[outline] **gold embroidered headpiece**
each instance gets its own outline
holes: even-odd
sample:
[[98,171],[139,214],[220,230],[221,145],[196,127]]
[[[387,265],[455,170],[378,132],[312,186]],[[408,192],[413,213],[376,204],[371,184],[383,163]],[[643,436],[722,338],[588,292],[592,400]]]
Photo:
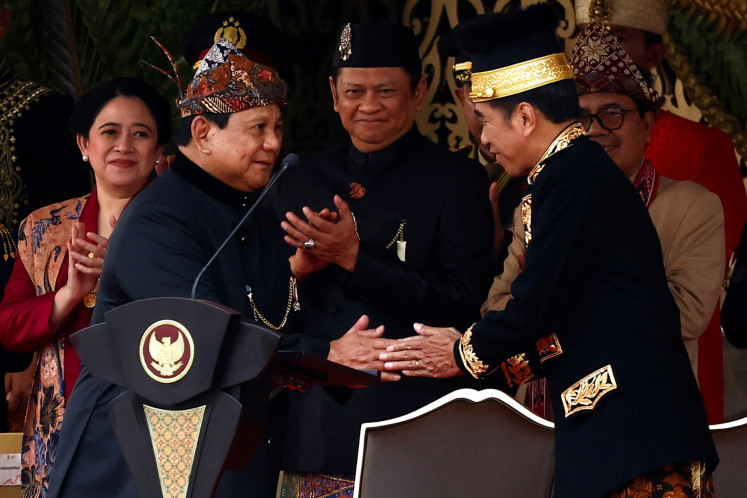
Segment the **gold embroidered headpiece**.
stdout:
[[489,15],[469,22],[459,35],[459,48],[468,54],[472,64],[470,98],[476,102],[491,100],[517,94],[574,77],[555,31],[559,22],[556,11],[549,4],[541,3],[532,5],[523,10],[512,10],[505,13]]
[[570,63],[573,69],[575,84],[580,95],[599,92],[623,94],[629,96],[638,104],[649,110],[658,109],[664,102],[651,85],[644,74],[612,36],[600,24],[593,22],[582,31],[573,49]]
[[660,35],[664,34],[666,27],[666,9],[664,0],[576,0],[575,4],[576,24],[585,24],[593,22],[598,22],[608,30],[614,25],[638,29]]
[[192,80],[184,91],[172,56],[160,43],[156,42],[166,54],[171,62],[175,75],[171,75],[157,67],[150,65],[168,76],[180,89],[180,95],[177,99],[177,105],[183,117],[208,113],[232,113],[267,105],[276,104],[282,107],[287,104],[287,85],[274,69],[250,60],[230,42],[220,38],[205,55]]
[[490,71],[476,73],[472,73],[472,85],[470,97],[473,101],[478,102],[506,97],[536,88],[541,86],[573,77],[573,73],[564,53],[556,53]]

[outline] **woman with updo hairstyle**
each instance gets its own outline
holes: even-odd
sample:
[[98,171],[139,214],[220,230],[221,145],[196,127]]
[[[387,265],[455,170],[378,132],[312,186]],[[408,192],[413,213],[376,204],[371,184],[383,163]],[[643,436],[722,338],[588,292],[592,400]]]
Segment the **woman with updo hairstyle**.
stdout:
[[69,340],[69,335],[89,325],[96,300],[96,292],[110,236],[121,213],[130,200],[148,184],[171,133],[170,105],[154,88],[139,80],[121,77],[106,81],[85,94],[76,105],[69,123],[83,158],[92,168],[95,185],[91,194],[47,206],[34,211],[19,225],[18,256],[0,308],[0,341],[7,350],[18,352],[35,351],[35,361],[32,365],[33,381],[24,423],[22,484],[24,497],[45,496],[67,400],[80,370],[80,361]]

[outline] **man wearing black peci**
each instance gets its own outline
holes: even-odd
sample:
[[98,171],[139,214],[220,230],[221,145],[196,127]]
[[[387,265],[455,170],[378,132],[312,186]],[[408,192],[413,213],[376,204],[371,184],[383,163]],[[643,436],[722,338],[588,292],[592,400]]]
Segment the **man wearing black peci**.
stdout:
[[[468,325],[476,319],[491,280],[491,253],[493,226],[485,171],[479,164],[430,142],[418,132],[414,117],[421,108],[427,91],[413,30],[403,26],[347,24],[342,31],[338,45],[334,50],[330,82],[334,105],[352,142],[332,149],[301,156],[299,166],[280,180],[276,207],[289,243],[297,249],[290,262],[299,282],[300,301],[310,321],[306,337],[318,355],[355,368],[384,369],[371,346],[380,338],[355,332],[339,335],[364,314],[372,326],[384,325],[377,335],[392,339],[409,335],[412,321],[428,320],[439,324],[457,323]],[[312,488],[318,495],[334,492],[352,496],[352,475],[355,469],[360,423],[403,415],[469,383],[467,378],[442,384],[431,379],[404,379],[350,392],[313,389],[306,395],[291,393],[287,441],[283,453],[284,491],[289,497]],[[382,380],[398,378],[385,372]]]

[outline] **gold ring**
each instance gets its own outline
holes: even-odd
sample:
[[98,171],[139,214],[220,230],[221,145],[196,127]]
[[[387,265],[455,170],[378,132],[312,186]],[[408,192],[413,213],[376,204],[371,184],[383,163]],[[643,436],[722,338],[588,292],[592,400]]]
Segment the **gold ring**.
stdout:
[[93,259],[94,259],[95,256],[93,252],[89,252],[88,254],[88,258]]

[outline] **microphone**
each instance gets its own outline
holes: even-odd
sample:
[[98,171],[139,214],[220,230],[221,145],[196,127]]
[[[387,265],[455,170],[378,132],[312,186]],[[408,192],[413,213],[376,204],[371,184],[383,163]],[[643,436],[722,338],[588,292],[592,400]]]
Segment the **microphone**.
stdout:
[[295,153],[290,153],[282,161],[280,170],[272,177],[254,203],[219,247],[205,265],[201,269],[194,281],[191,292],[191,299],[195,300],[196,289],[199,281],[202,275],[212,263],[227,244],[234,236],[247,219],[262,201],[264,197],[283,173],[290,168],[296,165],[299,159]]

